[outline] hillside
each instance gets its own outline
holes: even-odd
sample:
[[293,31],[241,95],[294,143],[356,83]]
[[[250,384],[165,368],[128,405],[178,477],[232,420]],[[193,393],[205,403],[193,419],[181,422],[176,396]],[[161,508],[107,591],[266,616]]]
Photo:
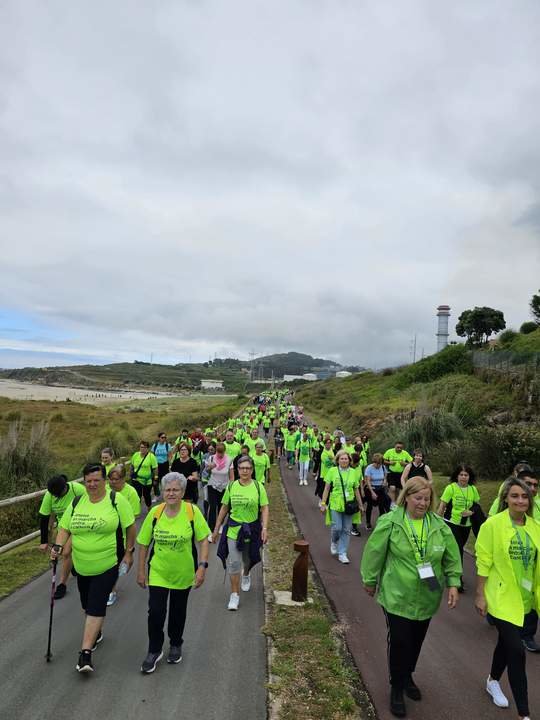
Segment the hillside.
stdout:
[[535,465],[540,465],[540,432],[538,425],[540,377],[530,378],[473,368],[470,354],[463,345],[457,345],[405,368],[376,374],[370,372],[342,379],[335,378],[302,386],[295,393],[296,402],[304,406],[306,414],[322,426],[331,430],[338,426],[350,435],[366,432],[373,437],[372,450],[384,450],[399,437],[404,440],[409,449],[419,445],[435,458],[441,470],[447,471],[455,463],[466,460],[481,468],[485,477],[500,476],[508,472],[513,462],[526,457]]
[[518,353],[540,353],[540,328],[531,333],[530,334],[518,334],[509,345],[503,349]]
[[[29,382],[37,382],[50,385],[64,385],[97,389],[128,388],[132,389],[177,390],[199,388],[201,379],[210,379],[223,380],[225,390],[236,392],[244,391],[249,382],[250,362],[241,361],[236,359],[217,359],[203,363],[190,363],[173,365],[153,364],[136,361],[132,363],[116,363],[104,365],[82,365],[59,367],[0,370],[0,377]],[[333,362],[297,353],[292,352],[280,355],[272,355],[254,360],[254,378],[280,378],[286,373],[299,374],[334,365]]]

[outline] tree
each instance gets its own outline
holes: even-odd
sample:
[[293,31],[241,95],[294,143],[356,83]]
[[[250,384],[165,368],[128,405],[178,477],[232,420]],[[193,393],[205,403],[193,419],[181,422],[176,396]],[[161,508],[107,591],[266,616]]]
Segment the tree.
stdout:
[[522,334],[529,334],[534,331],[538,329],[538,327],[539,327],[537,323],[532,321],[525,321],[521,326],[519,332]]
[[531,313],[537,325],[540,325],[540,289],[538,293],[533,295],[530,303],[530,307]]
[[456,333],[461,337],[466,337],[468,346],[479,346],[486,343],[491,335],[505,329],[506,325],[502,311],[487,307],[475,307],[474,309],[466,310],[462,312],[458,319],[456,326]]

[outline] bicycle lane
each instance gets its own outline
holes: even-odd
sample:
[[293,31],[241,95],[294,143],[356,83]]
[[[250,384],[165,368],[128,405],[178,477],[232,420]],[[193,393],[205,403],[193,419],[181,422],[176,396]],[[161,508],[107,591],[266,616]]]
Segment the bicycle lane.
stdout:
[[[432,620],[414,678],[424,694],[421,702],[407,701],[407,716],[418,720],[454,720],[459,717],[472,717],[479,720],[501,717],[501,710],[493,705],[484,688],[497,635],[495,630],[479,617],[474,608],[475,571],[473,559],[466,555],[464,578],[468,591],[460,597],[458,607],[452,611],[447,609],[444,596],[439,612]],[[381,720],[393,718],[389,710],[389,691],[386,649],[386,628],[382,610],[376,601],[368,597],[362,588],[359,570],[361,554],[369,532],[362,525],[360,537],[351,537],[349,553],[350,565],[346,566],[330,555],[330,534],[318,505],[318,499],[314,494],[315,484],[311,473],[308,486],[299,486],[296,468],[290,471],[283,459],[280,467],[283,482],[300,531],[310,545],[310,555],[338,619],[344,627],[347,645]],[[527,653],[527,672],[529,680],[529,698],[532,711],[540,707],[540,683],[534,681],[540,676],[540,656]],[[516,711],[505,673],[500,684],[511,702],[507,717],[516,717]]]

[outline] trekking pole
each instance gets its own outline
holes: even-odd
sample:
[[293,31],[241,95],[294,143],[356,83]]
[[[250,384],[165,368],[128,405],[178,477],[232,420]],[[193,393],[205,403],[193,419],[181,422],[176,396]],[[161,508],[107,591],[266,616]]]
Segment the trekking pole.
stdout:
[[51,586],[50,609],[49,623],[48,634],[48,641],[46,657],[46,661],[50,662],[52,655],[51,650],[52,628],[53,617],[54,603],[54,598],[56,587],[56,580],[57,566],[58,560],[56,557],[52,562],[52,582]]

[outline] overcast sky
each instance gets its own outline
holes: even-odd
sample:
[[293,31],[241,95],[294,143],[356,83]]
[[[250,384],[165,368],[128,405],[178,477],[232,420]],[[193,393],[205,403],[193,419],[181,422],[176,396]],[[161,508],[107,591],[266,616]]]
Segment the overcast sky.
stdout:
[[444,302],[452,306],[451,330],[461,310],[483,304],[503,310],[510,327],[529,319],[528,302],[540,285],[540,8],[538,0],[456,2],[335,0],[215,2],[204,1],[70,2],[5,0],[0,7],[0,367],[141,359],[174,362],[295,350],[374,368],[409,361],[411,337],[417,332],[418,355],[436,350],[436,306]]

